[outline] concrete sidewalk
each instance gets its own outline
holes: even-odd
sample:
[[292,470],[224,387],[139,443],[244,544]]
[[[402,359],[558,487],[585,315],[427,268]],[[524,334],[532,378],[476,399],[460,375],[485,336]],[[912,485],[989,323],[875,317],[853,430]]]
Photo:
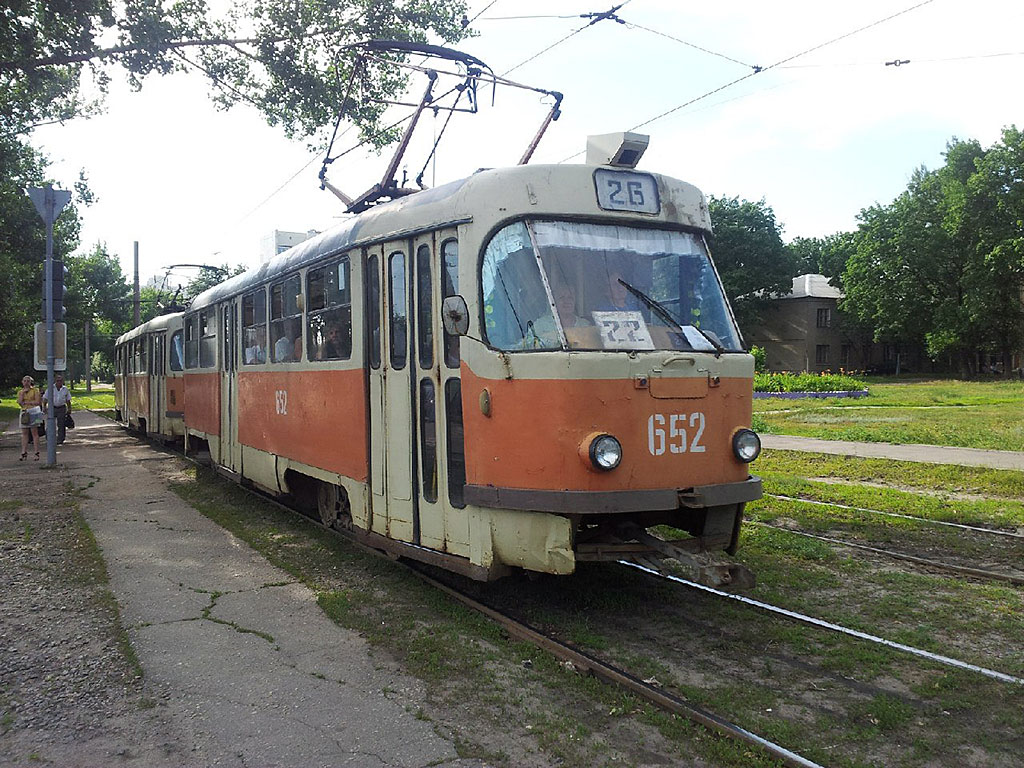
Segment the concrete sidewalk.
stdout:
[[82,410],[75,412],[77,427],[58,452],[58,462],[85,491],[80,506],[103,553],[123,622],[145,673],[145,684],[176,732],[185,734],[190,744],[176,745],[179,765],[260,766],[370,766],[419,768],[423,766],[481,766],[479,761],[458,759],[454,746],[415,714],[425,695],[422,684],[385,660],[373,657],[362,637],[327,620],[309,590],[171,493],[155,468],[180,459],[154,451],[105,419]]
[[770,449],[799,451],[871,458],[882,458],[905,461],[973,466],[1024,471],[1024,453],[1017,452],[916,444],[895,444],[836,441],[802,437],[761,434],[762,447]]

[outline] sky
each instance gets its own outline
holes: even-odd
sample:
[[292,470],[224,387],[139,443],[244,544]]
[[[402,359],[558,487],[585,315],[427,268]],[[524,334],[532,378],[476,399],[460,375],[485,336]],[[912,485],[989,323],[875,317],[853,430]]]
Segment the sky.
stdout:
[[[582,14],[609,10],[610,0],[474,0],[468,4],[476,36],[457,45],[516,82],[563,93],[562,114],[543,137],[531,163],[582,162],[587,135],[629,130],[650,135],[650,146],[638,167],[692,182],[707,195],[765,201],[774,211],[785,241],[854,229],[861,209],[890,202],[903,191],[916,167],[941,167],[946,143],[954,137],[995,144],[1005,126],[1024,123],[1024,6],[1020,0],[776,0],[718,0],[709,4],[674,0],[626,0],[615,16],[589,26]],[[257,265],[261,240],[274,231],[324,231],[347,217],[338,199],[318,187],[322,152],[311,152],[305,139],[288,140],[247,105],[218,112],[200,75],[149,76],[138,93],[115,83],[103,115],[36,129],[31,141],[51,158],[50,173],[59,187],[70,189],[83,170],[98,201],[82,210],[82,252],[102,241],[132,280],[134,243],[138,241],[141,281],[163,276],[172,264]],[[479,115],[455,115],[424,178],[430,186],[464,177],[479,168],[516,164],[545,115],[551,100],[533,92],[501,88],[482,94]],[[352,197],[379,181],[390,156],[359,149],[330,165],[329,180]],[[404,165],[415,178],[445,117],[425,116]],[[170,287],[186,282],[196,271],[179,267],[170,273]],[[333,152],[354,146],[353,132],[340,138]],[[414,79],[410,88],[418,96],[425,84]]]

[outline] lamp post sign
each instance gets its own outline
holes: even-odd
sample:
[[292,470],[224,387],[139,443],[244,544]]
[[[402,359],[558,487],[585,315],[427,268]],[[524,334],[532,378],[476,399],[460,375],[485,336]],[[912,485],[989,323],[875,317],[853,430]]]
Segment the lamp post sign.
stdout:
[[[55,308],[54,283],[53,236],[53,223],[71,199],[70,191],[54,189],[48,184],[41,188],[29,188],[27,192],[45,224],[47,233],[43,290],[47,381],[47,403],[46,428],[48,433],[47,446],[47,466],[53,466],[56,462],[56,432],[54,416],[54,399],[53,394],[55,363],[55,331],[54,312]],[[58,298],[61,311],[63,307],[63,273],[60,277],[61,294]],[[59,269],[63,272],[64,266],[60,264]]]

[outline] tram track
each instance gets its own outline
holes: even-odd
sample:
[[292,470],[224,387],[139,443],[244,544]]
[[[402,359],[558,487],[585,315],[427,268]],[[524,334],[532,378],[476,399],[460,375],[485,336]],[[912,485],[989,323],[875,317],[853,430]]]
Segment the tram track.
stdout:
[[[660,687],[656,681],[647,682],[614,665],[585,652],[479,601],[450,584],[444,584],[425,572],[420,564],[402,559],[399,563],[415,576],[496,623],[511,636],[534,645],[577,671],[591,675],[665,711],[699,724],[725,738],[755,747],[787,766],[814,766],[818,764],[717,715],[692,704]],[[1024,680],[990,669],[918,649],[790,611],[656,572],[634,563],[624,562],[627,566],[641,570],[652,576],[683,584],[689,587],[747,603],[754,607],[810,625],[905,652],[936,663],[981,674],[1004,683],[1023,685]],[[257,489],[242,487],[245,491],[291,514],[297,514],[381,559],[396,559],[357,540],[350,531],[323,525],[313,510],[298,509]],[[188,457],[191,462],[205,466],[211,465]]]
[[977,578],[1000,581],[1016,585],[1024,585],[1024,577],[991,570],[953,564],[849,541],[784,527],[756,520],[747,519],[745,523],[825,542],[838,546],[847,547],[894,559],[910,562],[924,567]]
[[[690,704],[681,698],[614,665],[541,631],[503,611],[479,601],[466,592],[427,573],[428,566],[402,558],[397,559],[358,540],[352,531],[344,527],[327,526],[312,513],[288,504],[255,488],[242,485],[242,489],[257,498],[289,514],[298,514],[321,529],[339,537],[360,550],[381,559],[393,562],[420,580],[495,623],[511,636],[535,646],[582,673],[590,674],[606,683],[617,687],[667,712],[700,725],[722,736],[759,749],[789,768],[824,768],[823,766],[703,708]],[[180,453],[175,453],[195,465],[216,471],[216,466],[206,461]]]
[[951,527],[976,533],[980,533],[1020,539],[1024,539],[1024,534],[992,528],[964,524],[938,520],[917,516],[842,504],[837,502],[826,502],[814,499],[775,494],[763,493],[763,497],[786,501],[810,504],[873,514],[909,520],[927,524]]
[[943,665],[977,673],[1002,682],[1024,685],[1024,679],[957,659],[910,646],[794,611],[740,595],[727,592],[653,569],[648,566],[626,561],[618,561],[622,565],[639,570],[657,578],[668,580],[708,594],[739,602],[752,607],[822,629],[852,637],[896,650]]

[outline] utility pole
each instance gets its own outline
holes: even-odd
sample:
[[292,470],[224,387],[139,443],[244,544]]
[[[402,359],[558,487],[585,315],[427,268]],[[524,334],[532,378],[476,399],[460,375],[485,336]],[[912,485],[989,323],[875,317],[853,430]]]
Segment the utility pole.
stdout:
[[91,394],[91,358],[90,343],[91,323],[91,319],[85,319],[84,335],[85,357],[85,372],[86,390],[87,394]]
[[137,327],[141,324],[140,297],[139,262],[139,245],[138,241],[134,241],[134,326]]
[[[48,183],[44,188],[29,188],[28,193],[45,224],[47,233],[46,244],[44,281],[47,375],[47,401],[48,405],[46,418],[47,438],[47,467],[56,465],[56,432],[54,414],[53,393],[55,362],[54,327],[54,302],[53,223],[71,199],[71,192],[53,189]],[[63,294],[59,297],[61,312],[63,309]],[[63,274],[60,283],[63,291]],[[63,271],[63,263],[59,268]]]

